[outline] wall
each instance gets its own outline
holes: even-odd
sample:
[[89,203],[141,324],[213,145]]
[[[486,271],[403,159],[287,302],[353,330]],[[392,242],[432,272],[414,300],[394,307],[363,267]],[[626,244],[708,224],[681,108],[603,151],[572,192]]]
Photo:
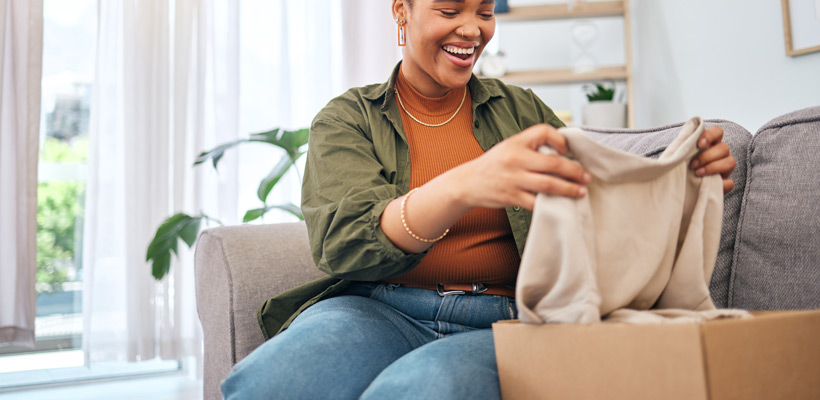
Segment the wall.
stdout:
[[[694,115],[732,120],[754,132],[768,120],[788,112],[807,107],[820,105],[820,52],[792,58],[785,55],[781,2],[776,0],[630,0],[632,33],[636,122],[638,127],[651,127],[682,121]],[[500,23],[497,31],[499,48],[507,53],[509,69],[570,67],[579,51],[570,38],[571,21]],[[622,25],[617,23],[618,18],[598,18],[593,21],[600,27],[600,33],[594,45],[593,53],[601,66],[622,63],[623,43]],[[584,101],[581,85],[541,85],[531,87],[552,108],[570,110],[577,117]],[[511,6],[561,1],[509,0]]]
[[637,125],[641,127],[653,126],[680,121],[694,115],[732,120],[754,132],[770,119],[791,111],[820,104],[820,52],[794,57],[785,56],[781,2],[777,0],[690,0],[684,1],[662,0],[631,0],[634,54]]

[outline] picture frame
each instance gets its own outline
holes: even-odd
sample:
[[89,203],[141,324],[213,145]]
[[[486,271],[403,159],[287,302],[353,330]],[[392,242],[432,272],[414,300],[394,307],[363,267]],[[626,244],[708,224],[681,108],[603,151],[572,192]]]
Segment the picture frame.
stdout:
[[820,0],[781,0],[783,19],[786,56],[793,57],[820,51]]

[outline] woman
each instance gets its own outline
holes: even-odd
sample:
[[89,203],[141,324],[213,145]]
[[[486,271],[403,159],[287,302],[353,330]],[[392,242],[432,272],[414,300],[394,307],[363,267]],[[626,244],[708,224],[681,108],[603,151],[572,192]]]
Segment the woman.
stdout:
[[[221,387],[226,398],[430,398],[500,398],[490,324],[498,320],[515,318],[513,287],[536,193],[541,192],[570,197],[584,197],[590,176],[580,167],[562,157],[542,155],[535,150],[544,143],[566,154],[565,138],[555,130],[563,124],[531,91],[472,76],[475,61],[494,34],[493,0],[393,0],[392,12],[399,27],[399,45],[406,43],[403,59],[386,83],[353,89],[330,102],[313,121],[303,189],[303,208],[316,265],[331,276],[288,292],[263,306],[260,317],[266,337],[276,335],[238,364]],[[699,176],[720,173],[726,179],[735,165],[719,128],[710,128],[698,144],[705,149],[691,164]],[[732,189],[732,180],[724,179],[724,191]]]

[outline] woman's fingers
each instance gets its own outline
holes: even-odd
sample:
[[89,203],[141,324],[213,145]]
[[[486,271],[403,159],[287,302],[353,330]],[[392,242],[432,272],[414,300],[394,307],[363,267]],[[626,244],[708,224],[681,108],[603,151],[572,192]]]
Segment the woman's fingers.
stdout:
[[726,194],[730,192],[734,187],[734,181],[731,179],[723,179],[723,193]]
[[706,163],[698,165],[695,170],[696,175],[701,177],[714,174],[720,174],[724,179],[729,177],[736,165],[736,160],[728,154],[726,156],[713,159],[711,157],[707,159]]
[[703,151],[694,158],[690,164],[691,168],[698,169],[716,161],[731,158],[731,151],[728,145],[724,142],[720,142],[709,148]]
[[548,155],[534,151],[522,154],[517,160],[520,161],[521,167],[529,171],[555,175],[583,184],[588,184],[592,177],[579,164],[559,155]]
[[698,148],[703,149],[709,147],[718,142],[722,141],[724,134],[722,127],[718,126],[712,126],[705,129],[697,143]]
[[585,186],[564,179],[560,177],[538,173],[528,173],[519,184],[522,191],[534,193],[545,193],[553,195],[576,198],[580,198],[586,195],[587,191]]
[[524,130],[519,134],[512,137],[513,141],[520,141],[528,148],[535,150],[542,145],[546,145],[554,149],[560,154],[566,154],[567,150],[566,138],[562,134],[558,133],[557,129],[547,124],[542,123],[530,127]]

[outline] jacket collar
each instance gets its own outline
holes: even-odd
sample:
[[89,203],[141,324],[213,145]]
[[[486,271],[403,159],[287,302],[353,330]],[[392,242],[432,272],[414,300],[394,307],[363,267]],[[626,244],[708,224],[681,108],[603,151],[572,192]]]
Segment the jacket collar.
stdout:
[[[364,98],[373,102],[381,101],[381,111],[386,111],[390,103],[394,101],[395,86],[401,62],[401,60],[394,68],[387,82],[380,84],[366,87],[363,94]],[[498,81],[492,80],[480,80],[473,73],[468,83],[473,104],[478,105],[483,104],[493,97],[505,97],[504,93],[499,87]]]

